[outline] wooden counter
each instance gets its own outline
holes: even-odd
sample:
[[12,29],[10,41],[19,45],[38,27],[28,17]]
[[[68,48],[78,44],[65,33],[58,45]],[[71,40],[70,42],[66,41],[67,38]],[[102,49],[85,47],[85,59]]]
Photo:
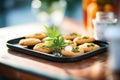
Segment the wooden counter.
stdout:
[[72,79],[70,80],[79,79],[105,79],[106,63],[107,57],[107,53],[102,53],[99,55],[88,58],[80,61],[69,63],[64,63],[54,62],[42,59],[19,52],[9,49],[6,46],[6,41],[11,39],[19,37],[37,32],[44,31],[43,26],[37,23],[33,23],[31,24],[16,26],[9,27],[3,28],[0,29],[0,35],[1,39],[0,40],[0,74],[3,74],[9,77],[19,80],[33,80],[54,79],[67,80]]

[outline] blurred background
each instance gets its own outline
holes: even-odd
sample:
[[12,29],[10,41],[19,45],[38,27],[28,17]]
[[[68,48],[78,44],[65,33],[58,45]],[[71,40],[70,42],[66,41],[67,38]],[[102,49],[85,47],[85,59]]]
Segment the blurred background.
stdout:
[[16,25],[28,23],[40,21],[39,22],[45,23],[48,22],[47,24],[52,24],[50,23],[54,24],[53,23],[57,25],[58,25],[61,20],[62,20],[64,16],[70,17],[76,20],[76,21],[80,21],[82,18],[82,0],[75,0],[77,1],[71,0],[0,0],[0,28],[3,27]]
[[[21,24],[37,22],[44,23],[49,25],[53,24],[58,25],[60,25],[62,21],[66,21],[71,23],[72,22],[71,26],[80,26],[84,27],[87,31],[88,30],[93,28],[92,19],[94,19],[96,16],[96,12],[100,11],[109,12],[114,12],[116,17],[117,17],[118,13],[118,9],[117,7],[120,2],[118,1],[120,0],[0,0],[0,28],[3,27],[17,25]],[[66,26],[70,26],[70,25],[63,25]],[[78,25],[73,25],[73,24],[77,24]]]
[[30,22],[35,22],[36,21],[35,16],[31,11],[31,1],[33,0],[0,0],[0,27],[12,26],[13,25],[22,24]]

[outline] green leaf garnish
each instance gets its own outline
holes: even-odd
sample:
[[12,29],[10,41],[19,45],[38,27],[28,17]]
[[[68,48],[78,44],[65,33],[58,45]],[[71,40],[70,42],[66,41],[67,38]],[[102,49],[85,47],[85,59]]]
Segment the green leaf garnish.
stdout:
[[47,26],[45,26],[46,30],[47,30],[46,35],[46,36],[50,38],[46,39],[46,41],[49,43],[47,44],[48,48],[49,48],[55,52],[56,53],[60,53],[61,49],[64,48],[65,44],[65,42],[64,38],[60,35],[60,31],[55,27],[57,26],[53,26],[53,28],[51,28]]
[[56,52],[60,52],[63,47],[64,49],[65,42],[63,37],[61,36],[57,36],[57,37],[51,40],[49,40],[48,47]]
[[74,33],[72,33],[68,35],[72,36],[77,36],[79,34]]
[[89,37],[88,36],[84,36],[84,37],[81,38],[83,39],[89,39]]
[[52,30],[50,27],[46,26],[45,27],[47,31],[46,33],[45,33],[47,37],[55,38],[60,35],[60,31],[55,27],[57,26],[53,26]]
[[86,46],[88,47],[94,47],[95,46],[94,43],[91,43]]
[[79,49],[78,46],[77,47],[73,47],[72,51],[76,53],[77,52],[81,52],[77,49]]

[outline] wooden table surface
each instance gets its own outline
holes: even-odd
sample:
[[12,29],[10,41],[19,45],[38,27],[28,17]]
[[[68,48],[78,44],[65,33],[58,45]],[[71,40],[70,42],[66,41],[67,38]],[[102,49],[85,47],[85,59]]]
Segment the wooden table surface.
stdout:
[[80,61],[69,63],[64,63],[54,62],[42,59],[19,52],[9,49],[6,46],[6,41],[11,39],[19,37],[30,34],[42,31],[44,31],[43,27],[41,24],[37,23],[30,23],[32,24],[28,24],[22,25],[9,27],[3,28],[0,29],[0,64],[0,73],[1,73],[12,78],[19,80],[28,80],[53,79],[58,79],[62,80],[71,79],[91,79],[105,79],[106,74],[105,73],[106,69],[107,57],[107,53],[102,53],[96,56],[91,57]]

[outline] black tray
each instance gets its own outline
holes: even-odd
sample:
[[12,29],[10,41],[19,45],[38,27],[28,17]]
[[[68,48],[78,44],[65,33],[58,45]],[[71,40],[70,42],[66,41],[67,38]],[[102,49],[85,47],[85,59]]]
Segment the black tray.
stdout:
[[25,37],[21,37],[19,38],[18,38],[7,41],[7,47],[14,50],[22,52],[27,54],[41,58],[48,60],[54,61],[57,62],[72,62],[84,59],[89,57],[94,56],[107,51],[108,43],[101,41],[94,41],[94,43],[99,45],[101,48],[98,49],[90,52],[87,52],[78,56],[70,57],[64,56],[62,57],[56,56],[52,54],[47,54],[42,52],[38,52],[26,47],[21,46],[17,43],[19,43],[19,40],[23,39]]

